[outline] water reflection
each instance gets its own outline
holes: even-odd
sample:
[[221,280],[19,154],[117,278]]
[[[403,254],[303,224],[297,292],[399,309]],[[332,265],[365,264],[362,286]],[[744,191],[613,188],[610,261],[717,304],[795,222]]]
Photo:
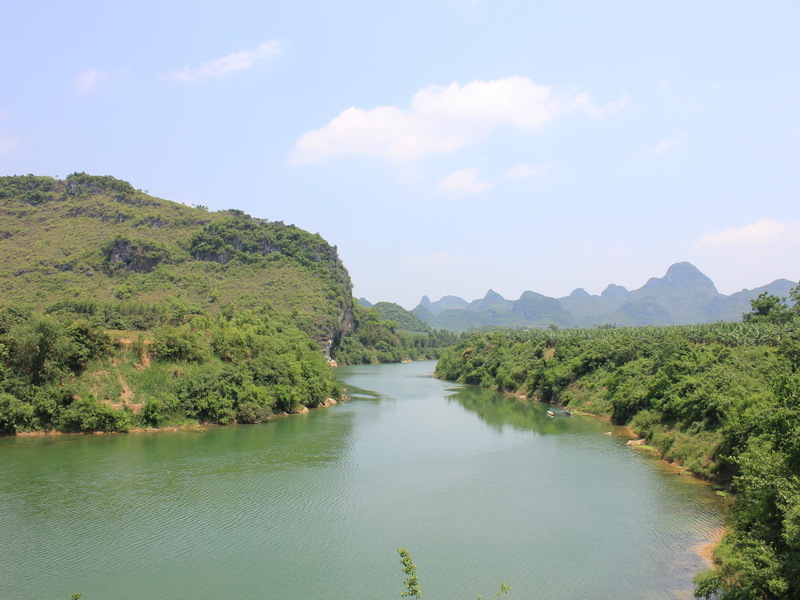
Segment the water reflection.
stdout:
[[[590,429],[595,429],[599,431],[610,429],[607,425],[594,419],[586,420],[563,416],[551,417],[547,415],[549,405],[499,393],[495,391],[471,386],[450,388],[447,398],[448,402],[455,402],[477,415],[487,424],[497,431],[510,427],[522,431],[533,431],[543,435],[573,433]],[[580,420],[580,425],[575,424]]]

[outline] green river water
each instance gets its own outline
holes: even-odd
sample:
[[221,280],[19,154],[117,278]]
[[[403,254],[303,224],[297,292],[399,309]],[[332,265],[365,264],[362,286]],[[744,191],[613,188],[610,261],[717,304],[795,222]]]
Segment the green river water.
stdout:
[[492,598],[502,580],[512,588],[507,599],[667,599],[691,597],[692,575],[704,567],[695,550],[722,526],[722,504],[713,492],[653,457],[625,446],[626,438],[610,424],[590,417],[548,418],[542,405],[520,402],[497,393],[432,379],[434,361],[406,364],[338,368],[337,372],[353,399],[349,402],[260,425],[211,428],[204,432],[159,432],[122,435],[18,437],[0,439],[0,599],[68,599],[71,593],[83,592],[82,600],[193,599],[359,600],[399,598],[404,587],[396,549],[407,547],[417,565],[424,599]]

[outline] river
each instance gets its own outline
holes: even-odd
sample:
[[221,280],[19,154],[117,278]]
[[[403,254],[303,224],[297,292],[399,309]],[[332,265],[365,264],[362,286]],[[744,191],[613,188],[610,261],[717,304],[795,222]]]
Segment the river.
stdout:
[[417,565],[423,597],[431,599],[493,597],[502,581],[511,587],[507,599],[577,600],[691,598],[692,575],[704,567],[695,550],[722,526],[722,503],[712,491],[646,453],[629,448],[620,430],[592,417],[547,418],[544,406],[518,401],[487,390],[433,379],[434,361],[407,364],[346,367],[336,370],[353,399],[349,402],[264,424],[211,428],[204,432],[183,431],[113,435],[14,437],[0,439],[0,599],[64,598],[81,591],[83,600],[192,599],[358,600],[398,598],[404,589],[397,548],[407,547]]

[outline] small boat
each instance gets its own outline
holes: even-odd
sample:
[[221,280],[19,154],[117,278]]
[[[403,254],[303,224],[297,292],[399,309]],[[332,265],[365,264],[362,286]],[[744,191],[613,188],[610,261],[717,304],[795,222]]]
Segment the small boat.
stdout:
[[552,407],[546,412],[547,416],[552,417],[565,417],[572,416],[572,413],[568,409],[556,407]]

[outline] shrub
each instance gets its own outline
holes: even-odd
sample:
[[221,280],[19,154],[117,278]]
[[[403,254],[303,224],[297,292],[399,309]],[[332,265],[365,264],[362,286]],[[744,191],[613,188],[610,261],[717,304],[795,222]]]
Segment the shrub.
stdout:
[[34,418],[34,410],[32,405],[6,393],[0,394],[0,434],[13,434],[19,431],[26,430],[32,426]]
[[252,402],[246,402],[239,404],[236,410],[236,418],[237,422],[245,424],[252,424],[264,422],[271,420],[273,416],[272,410],[267,406],[262,406]]
[[152,347],[153,356],[158,360],[165,361],[175,361],[202,362],[209,357],[208,342],[199,332],[195,331],[188,325],[178,327],[165,326],[155,332]]
[[128,431],[131,425],[129,412],[116,410],[109,405],[97,402],[94,398],[78,398],[60,411],[55,424],[58,430],[65,432],[104,431]]

